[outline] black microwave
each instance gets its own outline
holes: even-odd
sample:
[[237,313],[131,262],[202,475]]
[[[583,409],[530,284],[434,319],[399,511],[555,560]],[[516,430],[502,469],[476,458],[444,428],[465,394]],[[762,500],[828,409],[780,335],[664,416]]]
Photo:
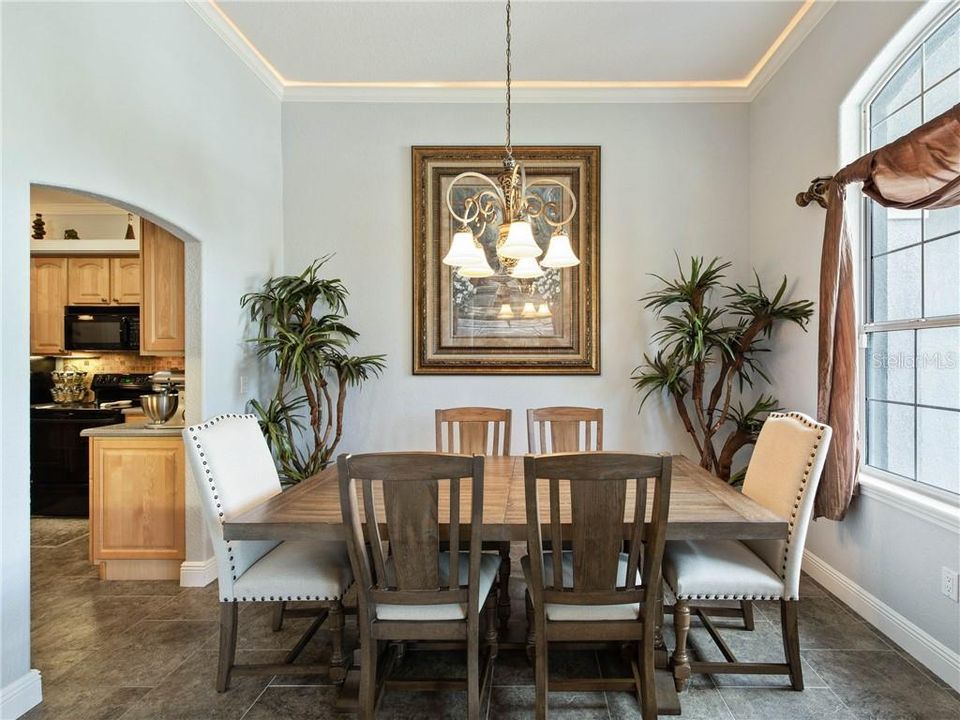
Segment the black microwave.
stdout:
[[67,306],[64,320],[65,344],[67,350],[76,351],[138,351],[140,344],[140,308],[135,306],[114,307],[104,306]]

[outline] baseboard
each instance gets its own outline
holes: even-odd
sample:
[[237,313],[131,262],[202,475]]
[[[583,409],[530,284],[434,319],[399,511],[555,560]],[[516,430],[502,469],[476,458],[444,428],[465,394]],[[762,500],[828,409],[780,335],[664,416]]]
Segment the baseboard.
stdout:
[[216,557],[214,556],[202,561],[184,561],[180,567],[180,583],[181,587],[204,587],[218,578]]
[[891,639],[926,667],[956,690],[960,692],[960,655],[919,627],[820,558],[808,551],[804,551],[803,570],[817,582],[833,594],[860,616]]
[[15,720],[37,705],[42,701],[42,694],[41,675],[39,670],[31,669],[21,677],[0,689],[0,720]]

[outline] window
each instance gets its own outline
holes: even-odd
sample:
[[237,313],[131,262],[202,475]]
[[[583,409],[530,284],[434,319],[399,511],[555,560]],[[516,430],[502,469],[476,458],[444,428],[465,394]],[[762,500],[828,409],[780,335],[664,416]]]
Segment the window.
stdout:
[[[865,375],[865,464],[888,473],[954,493],[960,493],[960,208],[928,211],[904,211],[885,208],[867,198],[865,207],[864,330],[866,337]],[[870,150],[885,145],[960,102],[960,12],[955,13],[928,34],[879,89],[866,108],[866,141]]]

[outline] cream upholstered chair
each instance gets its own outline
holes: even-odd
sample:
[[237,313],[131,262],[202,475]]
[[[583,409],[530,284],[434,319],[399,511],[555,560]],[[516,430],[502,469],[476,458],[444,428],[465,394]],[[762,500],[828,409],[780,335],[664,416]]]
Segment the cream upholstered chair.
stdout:
[[[343,609],[340,601],[353,579],[345,542],[314,542],[228,541],[223,539],[222,524],[225,518],[243,511],[282,491],[274,461],[255,417],[251,415],[225,414],[184,430],[183,436],[192,474],[197,485],[217,561],[221,617],[217,691],[222,692],[228,688],[231,673],[305,674],[329,672],[332,679],[339,682],[345,675],[342,647]],[[314,621],[283,663],[259,665],[235,665],[238,602],[280,602],[306,600],[320,605],[288,614],[315,616]],[[329,666],[292,665],[293,661],[320,626],[328,618],[333,647]]]
[[[803,690],[803,684],[798,635],[798,609],[801,563],[808,526],[812,517],[814,500],[832,432],[830,427],[819,423],[799,412],[770,413],[759,435],[745,478],[743,493],[789,522],[787,540],[726,540],[668,541],[663,562],[664,579],[677,596],[674,611],[676,646],[673,659],[675,681],[679,690],[683,688],[692,672],[778,674],[789,675],[794,689]],[[690,606],[690,602],[707,600],[780,600],[785,663],[739,663],[721,638],[709,617],[709,608]],[[686,647],[691,611],[699,616],[728,662],[691,662]]]

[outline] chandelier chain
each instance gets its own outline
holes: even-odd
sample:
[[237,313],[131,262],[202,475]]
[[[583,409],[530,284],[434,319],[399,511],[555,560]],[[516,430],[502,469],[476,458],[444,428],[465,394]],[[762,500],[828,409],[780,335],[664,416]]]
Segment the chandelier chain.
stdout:
[[508,158],[512,164],[513,158],[511,136],[511,75],[512,71],[511,60],[511,0],[507,0],[506,5],[506,100],[505,123],[506,137],[505,150]]

